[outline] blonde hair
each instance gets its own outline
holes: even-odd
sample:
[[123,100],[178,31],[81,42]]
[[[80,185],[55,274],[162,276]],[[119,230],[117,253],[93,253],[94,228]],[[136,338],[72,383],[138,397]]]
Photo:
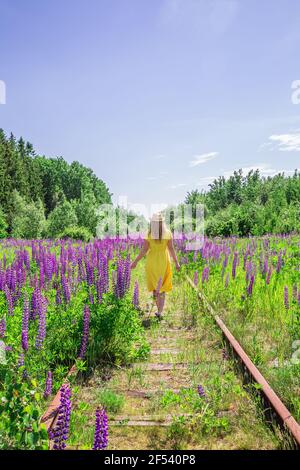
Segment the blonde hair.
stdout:
[[166,224],[164,219],[161,213],[157,213],[152,216],[150,223],[149,229],[148,236],[151,236],[155,240],[161,242],[161,241],[167,230]]

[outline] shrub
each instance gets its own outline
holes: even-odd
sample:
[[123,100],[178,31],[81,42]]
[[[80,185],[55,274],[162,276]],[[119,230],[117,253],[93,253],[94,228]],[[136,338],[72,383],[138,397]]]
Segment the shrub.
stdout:
[[88,229],[84,227],[70,226],[65,229],[62,233],[58,234],[57,238],[59,239],[63,239],[68,238],[75,240],[81,240],[85,242],[89,242],[91,240],[92,236],[92,235]]

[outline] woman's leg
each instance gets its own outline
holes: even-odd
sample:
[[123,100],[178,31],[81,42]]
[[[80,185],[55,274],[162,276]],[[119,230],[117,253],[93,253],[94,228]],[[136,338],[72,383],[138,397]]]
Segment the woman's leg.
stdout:
[[158,311],[159,309],[159,294],[155,291],[153,291],[153,297],[155,301]]
[[164,306],[165,300],[165,294],[164,292],[159,294],[158,309],[158,313],[161,314],[162,314]]

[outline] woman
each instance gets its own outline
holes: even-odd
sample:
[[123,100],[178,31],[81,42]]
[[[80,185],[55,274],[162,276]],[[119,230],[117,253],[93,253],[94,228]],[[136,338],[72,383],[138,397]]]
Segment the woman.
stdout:
[[144,240],[142,248],[139,254],[130,267],[134,269],[139,261],[147,254],[146,265],[146,274],[148,291],[153,292],[153,296],[156,302],[158,311],[154,314],[159,318],[161,318],[165,301],[165,293],[171,291],[172,287],[172,272],[170,258],[170,254],[175,263],[177,271],[179,271],[180,267],[174,248],[171,231],[167,229],[165,223],[161,214],[156,214],[151,218],[150,227],[147,238]]

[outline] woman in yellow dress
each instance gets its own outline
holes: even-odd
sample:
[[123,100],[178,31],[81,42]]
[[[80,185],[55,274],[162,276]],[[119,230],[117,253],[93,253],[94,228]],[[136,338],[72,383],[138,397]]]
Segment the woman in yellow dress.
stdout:
[[161,317],[165,301],[165,293],[171,291],[172,287],[172,272],[170,258],[170,254],[178,271],[180,267],[175,251],[171,231],[167,229],[163,218],[161,214],[155,214],[151,219],[149,232],[143,243],[142,249],[137,257],[132,264],[130,268],[134,269],[139,261],[146,255],[146,272],[147,286],[149,291],[152,292],[157,306],[158,311],[154,314],[159,318]]

